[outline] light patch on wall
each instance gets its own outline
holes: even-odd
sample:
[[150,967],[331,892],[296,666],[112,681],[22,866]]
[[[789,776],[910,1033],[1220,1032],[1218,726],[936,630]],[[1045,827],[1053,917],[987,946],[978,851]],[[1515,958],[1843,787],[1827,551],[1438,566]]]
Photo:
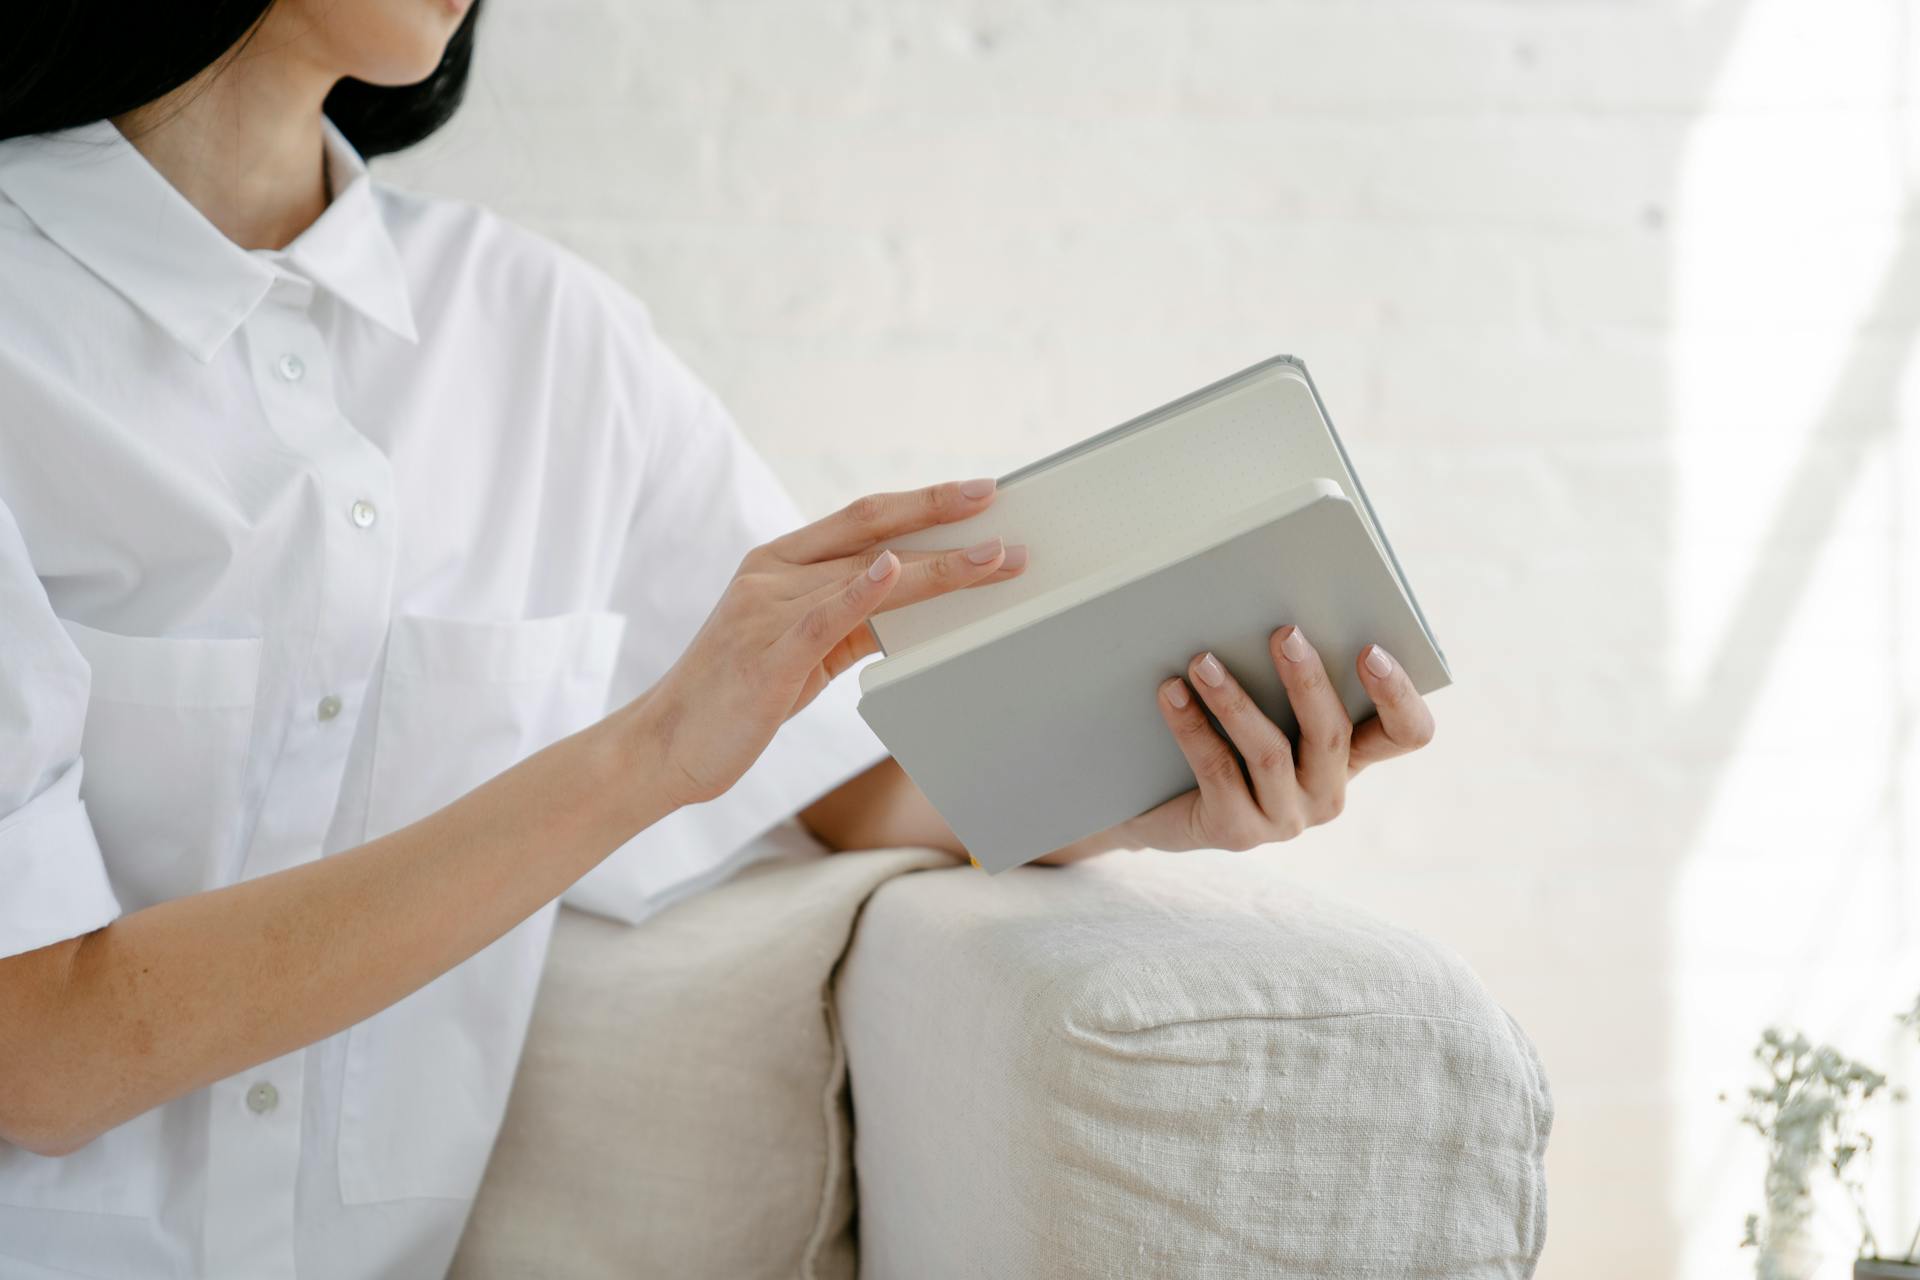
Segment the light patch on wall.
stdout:
[[[1903,793],[1920,772],[1911,738],[1920,549],[1906,526],[1920,476],[1910,459],[1917,248],[1903,102],[1913,87],[1899,2],[1830,5],[1758,0],[1740,10],[1713,94],[1683,153],[1672,224],[1671,519],[1666,650],[1669,695],[1714,761],[1674,889],[1670,1088],[1674,1118],[1671,1212],[1681,1231],[1681,1276],[1751,1276],[1755,1258],[1734,1248],[1744,1214],[1762,1208],[1763,1146],[1737,1119],[1756,1068],[1748,1054],[1762,1027],[1782,1023],[1898,1072],[1912,1057],[1892,1017],[1920,989],[1914,819]],[[1920,1133],[1911,1115],[1877,1107],[1874,1186],[1883,1231],[1912,1231],[1911,1206]],[[1860,1234],[1851,1210],[1829,1195],[1816,1222],[1825,1274],[1841,1274]],[[1696,6],[1701,21],[1726,21],[1726,6]]]

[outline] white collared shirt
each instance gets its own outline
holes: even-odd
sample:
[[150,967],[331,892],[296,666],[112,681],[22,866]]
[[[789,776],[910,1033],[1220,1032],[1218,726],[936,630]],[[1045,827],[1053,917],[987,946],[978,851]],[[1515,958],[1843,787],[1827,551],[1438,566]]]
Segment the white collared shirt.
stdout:
[[[582,260],[466,204],[399,193],[375,183],[337,130],[325,130],[335,195],[322,216],[282,253],[244,252],[212,226],[107,122],[0,147],[0,957],[76,936],[155,903],[310,862],[408,824],[642,691],[677,658],[748,549],[799,523],[794,505],[715,400],[659,340],[642,305]],[[551,905],[470,961],[352,1030],[156,1108],[59,1159],[0,1144],[0,1276],[339,1278],[439,1275],[450,1258],[507,1099],[552,922]],[[760,833],[885,754],[854,713],[845,677],[787,725],[747,776],[720,800],[676,813],[639,836],[574,889],[569,900],[632,920],[732,870]]]

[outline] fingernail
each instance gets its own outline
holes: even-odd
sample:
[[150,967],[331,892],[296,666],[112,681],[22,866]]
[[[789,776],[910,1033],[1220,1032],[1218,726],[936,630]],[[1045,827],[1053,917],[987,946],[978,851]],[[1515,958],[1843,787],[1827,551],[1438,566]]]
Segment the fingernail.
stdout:
[[1185,709],[1189,704],[1190,698],[1186,688],[1184,682],[1176,679],[1164,686],[1164,694],[1169,704],[1177,709]]
[[897,563],[897,558],[892,551],[888,550],[883,552],[881,556],[876,558],[867,571],[867,575],[871,580],[878,581],[882,580],[890,574]]
[[1224,669],[1215,657],[1208,651],[1195,665],[1195,672],[1200,679],[1211,687],[1218,687],[1223,684],[1225,677]]
[[1017,544],[1008,548],[1002,567],[1009,570],[1024,567],[1028,559],[1028,547],[1024,544]]
[[959,488],[963,496],[970,499],[979,499],[987,496],[994,491],[996,481],[991,478],[979,478],[961,482]]
[[968,560],[977,565],[989,563],[1000,553],[1001,539],[996,536],[966,549],[965,553]]
[[1392,673],[1394,669],[1393,661],[1386,652],[1377,645],[1369,647],[1365,660],[1365,666],[1375,677],[1384,677]]
[[1309,652],[1309,647],[1300,629],[1296,625],[1282,641],[1280,647],[1283,655],[1289,660],[1297,663],[1307,659]]

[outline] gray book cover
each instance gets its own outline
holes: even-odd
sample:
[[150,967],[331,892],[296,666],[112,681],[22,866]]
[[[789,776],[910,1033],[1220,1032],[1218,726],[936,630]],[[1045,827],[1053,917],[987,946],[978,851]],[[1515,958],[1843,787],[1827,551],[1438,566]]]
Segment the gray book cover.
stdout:
[[1351,663],[1365,643],[1380,643],[1399,660],[1423,694],[1450,683],[1447,667],[1302,365],[1283,356],[1242,372],[1005,477],[993,507],[979,516],[892,542],[899,549],[961,545],[994,533],[1032,547],[1031,568],[1018,578],[881,614],[872,625],[887,655],[861,669],[859,712],[986,870],[1003,871],[1142,812],[1195,785],[1155,705],[1158,686],[1202,650],[1214,651],[1285,732],[1296,728],[1266,647],[1271,631],[1290,622],[1301,626],[1325,658],[1331,679],[1356,723],[1372,711]]

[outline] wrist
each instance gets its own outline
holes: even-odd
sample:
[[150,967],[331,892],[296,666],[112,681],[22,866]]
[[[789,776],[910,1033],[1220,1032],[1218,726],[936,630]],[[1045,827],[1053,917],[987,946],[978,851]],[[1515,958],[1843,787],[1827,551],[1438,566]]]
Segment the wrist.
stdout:
[[651,690],[607,716],[593,728],[599,735],[595,757],[602,793],[610,798],[620,825],[634,835],[691,801],[672,786],[675,772],[670,766],[671,718]]
[[1106,830],[1086,837],[1048,853],[1036,861],[1051,865],[1064,865],[1116,850],[1142,848],[1143,844],[1133,833],[1133,821],[1129,820]]

